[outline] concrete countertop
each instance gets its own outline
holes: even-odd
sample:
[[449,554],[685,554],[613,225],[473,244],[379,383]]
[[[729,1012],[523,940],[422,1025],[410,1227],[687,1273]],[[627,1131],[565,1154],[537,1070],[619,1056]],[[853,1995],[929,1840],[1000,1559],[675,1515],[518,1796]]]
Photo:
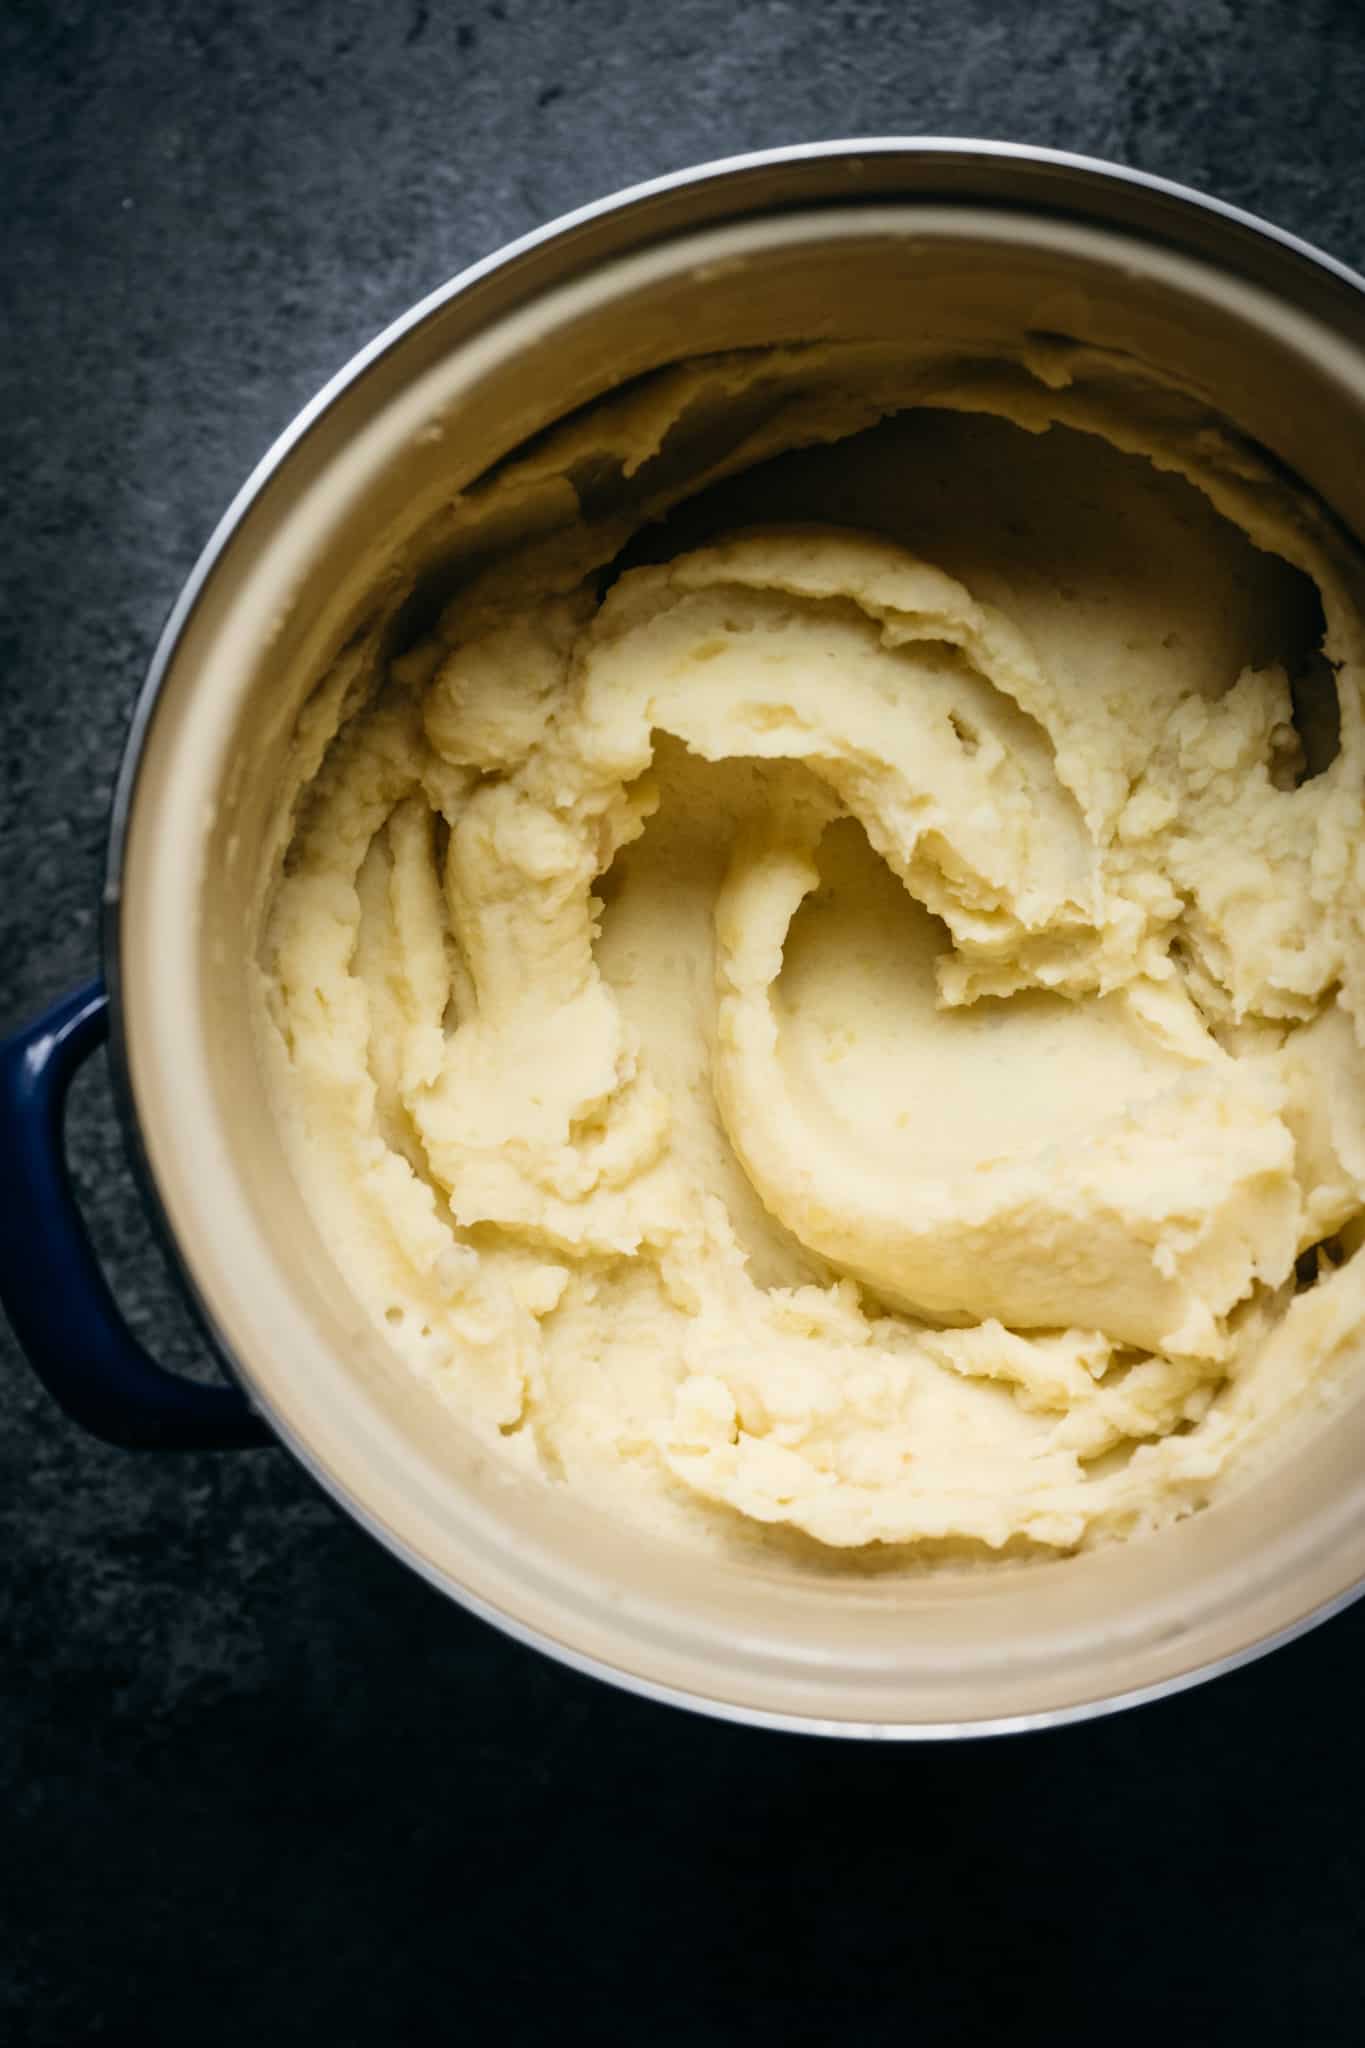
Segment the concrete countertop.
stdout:
[[[548,2042],[562,2026],[611,2044],[952,2040],[1028,2031],[1029,2001],[1045,2000],[1055,2039],[1095,2040],[1103,2014],[1195,2039],[1358,2041],[1365,1984],[1365,1758],[1357,1734],[1365,1677],[1365,1607],[1215,1687],[1098,1726],[945,1752],[861,1749],[755,1734],[668,1713],[563,1672],[446,1605],[329,1508],[285,1455],[131,1457],[85,1439],[52,1407],[0,1327],[0,2036],[13,2043]],[[487,5],[51,0],[0,17],[5,315],[0,343],[6,527],[0,562],[0,1027],[93,973],[105,809],[130,707],[159,626],[213,521],[260,452],[324,378],[389,319],[453,270],[554,214],[638,178],[741,149],[852,133],[977,133],[1089,151],[1194,183],[1365,264],[1365,7],[1326,0],[966,0],[961,6],[784,0],[493,0]],[[197,1369],[202,1346],[148,1237],[98,1061],[77,1087],[71,1145],[93,1232],[134,1326],[165,1360]]]

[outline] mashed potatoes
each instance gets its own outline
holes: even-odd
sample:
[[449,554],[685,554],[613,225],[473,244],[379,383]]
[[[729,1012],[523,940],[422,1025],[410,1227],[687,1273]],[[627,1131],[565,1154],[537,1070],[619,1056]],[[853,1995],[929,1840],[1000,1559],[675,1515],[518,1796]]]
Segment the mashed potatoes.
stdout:
[[[1365,1054],[1363,641],[1357,564],[1326,516],[1203,407],[1117,361],[1060,347],[1016,364],[902,369],[849,352],[715,360],[664,374],[564,428],[457,504],[469,575],[436,629],[362,686],[375,643],[344,656],[301,720],[261,945],[262,1045],[296,1175],[346,1280],[395,1349],[502,1453],[650,1525],[714,1543],[752,1525],[787,1525],[828,1546],[1073,1547],[1184,1514],[1316,1403],[1365,1316]],[[676,432],[709,404],[740,423],[720,452]],[[613,504],[593,463],[612,458],[625,501]]]

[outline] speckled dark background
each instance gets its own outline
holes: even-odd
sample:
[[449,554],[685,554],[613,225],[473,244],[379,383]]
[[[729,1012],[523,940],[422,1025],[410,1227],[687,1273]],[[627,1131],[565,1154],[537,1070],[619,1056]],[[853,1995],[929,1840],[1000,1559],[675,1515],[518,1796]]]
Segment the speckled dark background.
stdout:
[[[1113,2017],[1190,2042],[1365,2039],[1365,1607],[1210,1689],[1087,1729],[942,1752],[862,1749],[738,1731],[639,1703],[556,1669],[446,1605],[328,1508],[282,1452],[156,1459],[103,1449],[63,1422],[0,1330],[0,2038],[35,2043],[547,2042],[564,2026],[609,2043],[957,2041],[986,2035],[1104,2040]],[[1347,0],[1233,6],[1229,0],[967,0],[963,5],[711,0],[362,4],[10,2],[0,13],[2,547],[0,551],[0,1026],[92,972],[106,802],[129,708],[157,629],[212,522],[256,456],[322,380],[392,315],[464,263],[570,205],[690,160],[796,139],[896,131],[987,134],[1078,148],[1197,183],[1365,263],[1365,8]],[[71,1139],[93,1226],[131,1320],[164,1357],[201,1370],[200,1346],[139,1214],[100,1069],[79,1083]]]

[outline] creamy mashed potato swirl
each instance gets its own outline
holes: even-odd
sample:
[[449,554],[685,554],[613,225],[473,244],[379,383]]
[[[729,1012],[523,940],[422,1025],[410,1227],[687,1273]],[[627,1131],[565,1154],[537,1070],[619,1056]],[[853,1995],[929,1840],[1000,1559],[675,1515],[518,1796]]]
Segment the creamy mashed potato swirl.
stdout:
[[[1322,512],[1197,404],[1102,357],[1058,351],[1045,362],[937,372],[904,402],[863,380],[775,408],[713,469],[667,485],[646,513],[691,501],[606,579],[625,532],[580,512],[573,465],[595,429],[581,421],[472,501],[492,523],[548,496],[560,509],[455,600],[438,629],[362,689],[354,649],[304,713],[261,939],[262,1044],[294,1170],[347,1281],[390,1343],[500,1453],[651,1525],[703,1542],[782,1524],[830,1547],[1070,1548],[1184,1514],[1314,1407],[1362,1322],[1365,1066],[1361,1051],[1362,639],[1357,564]],[[762,360],[694,366],[603,407],[596,431],[642,464],[711,382],[730,398],[767,374]]]

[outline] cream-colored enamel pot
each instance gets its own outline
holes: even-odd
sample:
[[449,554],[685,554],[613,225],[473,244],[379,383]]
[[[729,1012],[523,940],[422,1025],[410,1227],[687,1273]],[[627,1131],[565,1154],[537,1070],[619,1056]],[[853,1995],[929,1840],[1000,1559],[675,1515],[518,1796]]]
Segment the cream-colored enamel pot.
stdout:
[[621,381],[695,352],[825,337],[975,336],[985,352],[1032,330],[1122,344],[1203,388],[1365,537],[1365,283],[1304,245],[1192,193],[1098,163],[1000,144],[892,140],[823,145],[734,160],[634,189],[528,237],[434,293],[364,351],[304,412],[237,497],[176,606],[139,706],[118,789],[104,910],[116,1068],[152,1197],[222,1357],[254,1407],[346,1511],[450,1596],[567,1662],[658,1698],[769,1726],[878,1737],[955,1735],[1067,1721],[1179,1687],[1248,1658],[1353,1598],[1365,1574],[1365,1397],[1258,1482],[1160,1536],[1058,1562],[928,1578],[722,1563],[658,1545],[599,1516],[591,1503],[511,1476],[389,1359],[317,1238],[284,1162],[255,1059],[249,1007],[254,905],[270,799],[297,712],[330,660],[410,571],[439,576],[422,543],[439,504],[532,434]]

